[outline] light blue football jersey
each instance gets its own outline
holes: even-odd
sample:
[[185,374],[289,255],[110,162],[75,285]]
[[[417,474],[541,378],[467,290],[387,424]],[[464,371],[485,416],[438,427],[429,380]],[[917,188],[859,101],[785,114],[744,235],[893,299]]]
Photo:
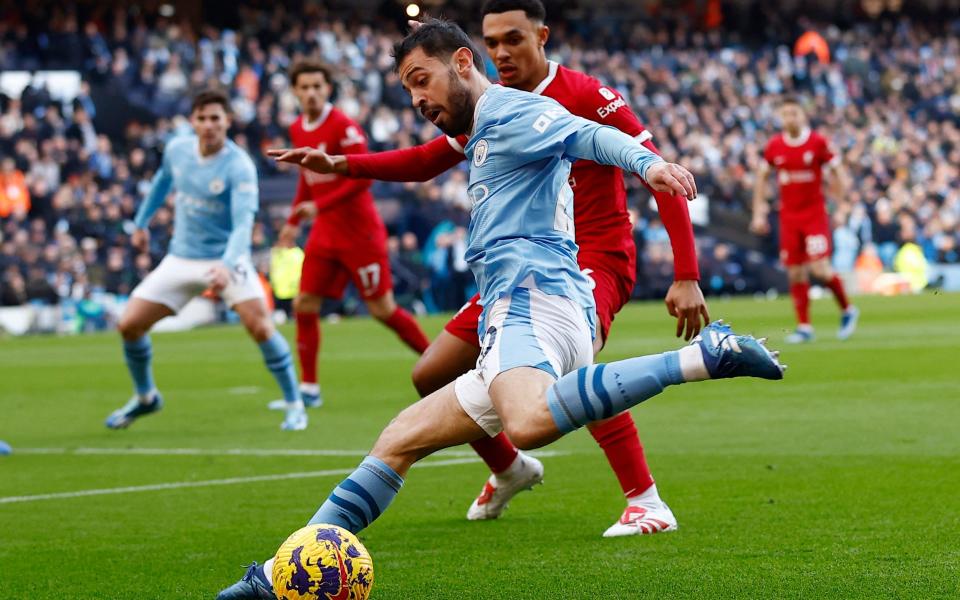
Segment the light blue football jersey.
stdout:
[[[488,307],[517,287],[532,287],[551,295],[563,296],[581,304],[593,329],[595,308],[590,284],[578,266],[574,226],[573,193],[568,181],[572,162],[581,158],[616,166],[644,175],[648,166],[663,160],[620,131],[574,116],[553,99],[492,84],[479,99],[475,110],[473,131],[465,149],[470,166],[469,191],[472,207],[466,258],[476,278],[483,306]],[[482,337],[484,325],[481,321],[480,332]]]
[[250,255],[252,229],[255,215],[258,209],[258,182],[256,169],[252,160],[238,145],[228,139],[218,154],[207,157],[200,156],[197,136],[191,134],[173,137],[165,148],[161,165],[152,182],[151,190],[135,217],[135,226],[144,228],[171,190],[175,189],[174,230],[168,253],[178,257],[192,259],[209,259],[222,258],[229,267],[233,267],[242,258]]

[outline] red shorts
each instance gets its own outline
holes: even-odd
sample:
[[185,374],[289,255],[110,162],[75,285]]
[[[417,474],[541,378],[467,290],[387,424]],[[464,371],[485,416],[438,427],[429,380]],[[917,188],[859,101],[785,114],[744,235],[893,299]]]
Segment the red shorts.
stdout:
[[392,290],[392,277],[385,243],[374,243],[363,247],[335,249],[331,248],[317,248],[307,245],[301,272],[300,292],[332,299],[341,299],[348,283],[352,281],[364,300],[371,300],[381,297]]
[[[608,339],[609,331],[615,316],[630,299],[635,282],[635,274],[630,268],[629,261],[617,256],[603,253],[587,253],[581,252],[578,261],[583,271],[592,282],[597,314],[597,325],[604,341]],[[483,308],[479,304],[480,296],[477,294],[467,302],[453,318],[444,326],[447,332],[479,348],[480,344],[478,329]]]
[[832,256],[832,235],[828,215],[814,215],[805,219],[799,219],[781,220],[780,237],[780,258],[785,265],[792,266],[803,264]]

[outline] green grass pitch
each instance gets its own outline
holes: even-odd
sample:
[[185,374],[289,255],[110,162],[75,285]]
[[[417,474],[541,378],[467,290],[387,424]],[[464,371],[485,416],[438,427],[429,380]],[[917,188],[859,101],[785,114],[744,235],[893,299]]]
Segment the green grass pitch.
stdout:
[[[545,485],[518,497],[500,521],[467,523],[464,513],[485,479],[485,469],[462,449],[426,460],[432,467],[414,469],[390,511],[360,536],[375,558],[374,599],[491,598],[957,598],[960,590],[960,295],[929,295],[905,298],[861,298],[861,328],[848,343],[833,340],[838,311],[828,299],[813,304],[819,340],[805,347],[783,347],[793,317],[787,301],[713,300],[710,310],[742,331],[769,336],[790,368],[784,382],[749,380],[699,383],[672,388],[633,411],[660,490],[680,521],[677,533],[607,540],[599,536],[623,509],[616,481],[590,436],[581,430],[549,448]],[[117,433],[102,426],[107,414],[127,399],[130,387],[116,334],[63,338],[0,339],[0,436],[20,451],[0,459],[0,599],[209,599],[243,573],[242,564],[269,557],[286,535],[303,524],[345,472],[352,469],[389,419],[415,397],[408,377],[415,358],[385,329],[365,318],[325,326],[321,373],[327,406],[312,412],[309,430],[293,434],[279,431],[280,415],[264,409],[276,391],[254,345],[233,326],[155,337],[156,376],[167,401],[165,410]],[[676,348],[671,323],[660,303],[628,306],[616,322],[604,360]],[[64,495],[88,490],[123,492],[98,495]],[[437,332],[444,320],[426,320],[428,332]],[[250,450],[305,450],[298,455]],[[157,486],[134,492],[120,488]]]

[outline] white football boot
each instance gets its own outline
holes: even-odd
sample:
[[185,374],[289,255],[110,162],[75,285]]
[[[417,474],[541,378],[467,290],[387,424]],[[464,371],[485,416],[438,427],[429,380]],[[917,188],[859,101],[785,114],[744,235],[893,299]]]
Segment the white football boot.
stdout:
[[616,537],[634,535],[646,535],[678,530],[678,523],[672,512],[666,504],[661,501],[658,506],[638,506],[628,505],[619,520],[611,526],[604,532],[603,537]]
[[480,495],[474,501],[467,512],[467,519],[473,521],[495,519],[499,517],[507,507],[510,500],[521,491],[530,490],[536,485],[542,483],[543,479],[544,467],[540,461],[519,451],[515,463],[504,473],[491,475],[485,484]]

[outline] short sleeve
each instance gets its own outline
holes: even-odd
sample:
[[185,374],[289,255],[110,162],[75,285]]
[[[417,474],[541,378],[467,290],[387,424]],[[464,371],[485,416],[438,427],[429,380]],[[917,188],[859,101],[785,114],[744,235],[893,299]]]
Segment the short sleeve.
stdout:
[[819,153],[820,159],[823,164],[832,164],[836,162],[837,156],[832,147],[831,143],[826,137],[818,135],[819,149]]
[[771,139],[766,145],[763,154],[763,158],[769,165],[774,166],[774,143]]

